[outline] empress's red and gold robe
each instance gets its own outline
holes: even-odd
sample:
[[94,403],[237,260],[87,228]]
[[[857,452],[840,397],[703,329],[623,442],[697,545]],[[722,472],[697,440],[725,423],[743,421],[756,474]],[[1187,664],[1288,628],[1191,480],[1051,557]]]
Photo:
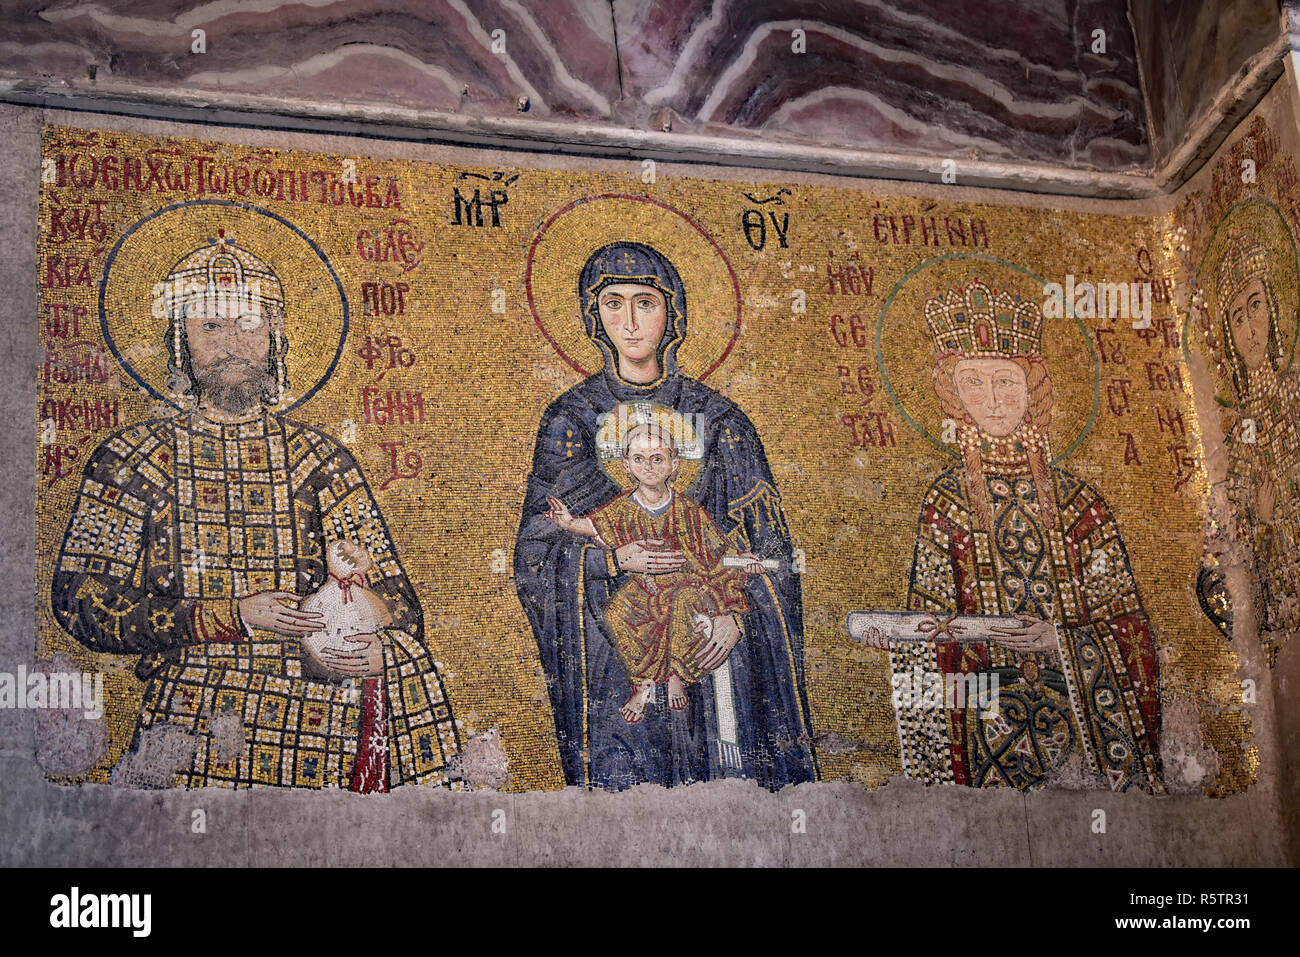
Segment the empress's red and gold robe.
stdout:
[[1117,791],[1136,785],[1152,792],[1162,791],[1157,743],[1160,721],[1157,661],[1152,632],[1115,518],[1099,492],[1063,469],[1051,469],[1058,514],[1055,523],[1041,518],[1036,487],[1027,463],[984,468],[993,519],[991,532],[976,529],[960,465],[946,470],[931,484],[922,507],[909,591],[909,608],[943,617],[954,615],[1025,615],[1043,619],[1056,625],[1059,648],[1023,654],[993,642],[926,641],[893,643],[890,652],[893,674],[995,672],[999,678],[996,715],[977,707],[899,710],[898,717],[904,772],[928,783],[1034,788],[1073,753]]
[[[422,610],[358,464],[347,450],[326,435],[268,412],[242,422],[219,423],[193,413],[148,421],[120,431],[99,445],[88,461],[53,576],[51,607],[67,633],[94,651],[141,655],[135,673],[146,684],[132,751],[153,728],[169,724],[190,735],[194,754],[173,780],[179,786],[339,788],[373,792],[400,783],[443,783],[460,742],[443,683],[424,643]],[[382,630],[383,674],[354,683],[304,678],[301,639],[244,627],[236,604],[241,597],[274,589],[308,596],[326,581],[325,549],[339,537],[366,546],[375,561],[366,583],[392,608],[393,626]],[[242,739],[213,732],[218,724],[230,728],[233,718],[242,726]]]

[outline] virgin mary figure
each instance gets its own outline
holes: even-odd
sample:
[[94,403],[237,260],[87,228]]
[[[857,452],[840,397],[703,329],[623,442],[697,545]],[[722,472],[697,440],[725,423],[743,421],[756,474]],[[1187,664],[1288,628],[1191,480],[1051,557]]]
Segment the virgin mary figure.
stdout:
[[[515,587],[537,641],[548,685],[566,783],[616,790],[647,782],[668,786],[729,777],[749,778],[772,790],[818,777],[804,673],[800,578],[793,568],[793,549],[780,498],[757,431],[736,404],[678,369],[676,354],[687,334],[687,295],[677,269],[661,252],[639,242],[616,242],[595,250],[582,269],[578,289],[586,334],[602,350],[603,367],[554,401],[542,413],[514,556]],[[635,574],[650,576],[674,572],[685,564],[683,553],[669,540],[642,540],[610,551],[547,520],[548,498],[560,499],[573,515],[588,515],[624,492],[601,464],[597,436],[607,417],[630,409],[662,411],[694,422],[700,464],[694,484],[683,493],[698,503],[740,552],[753,552],[777,566],[746,579],[747,613],[714,617],[696,657],[706,674],[687,688],[689,703],[681,711],[669,708],[662,684],[641,720],[631,724],[619,712],[629,693],[629,678],[615,652],[605,614],[611,596]]]

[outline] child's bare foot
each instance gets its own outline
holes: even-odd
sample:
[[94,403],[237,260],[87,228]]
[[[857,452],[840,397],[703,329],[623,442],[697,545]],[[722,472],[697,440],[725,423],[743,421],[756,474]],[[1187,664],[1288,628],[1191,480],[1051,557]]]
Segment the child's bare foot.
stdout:
[[685,709],[689,703],[684,683],[676,673],[670,675],[667,684],[668,705],[671,710],[680,711]]
[[645,710],[653,693],[654,686],[653,682],[646,682],[635,689],[633,693],[621,708],[620,711],[626,722],[630,724],[639,723],[644,717]]

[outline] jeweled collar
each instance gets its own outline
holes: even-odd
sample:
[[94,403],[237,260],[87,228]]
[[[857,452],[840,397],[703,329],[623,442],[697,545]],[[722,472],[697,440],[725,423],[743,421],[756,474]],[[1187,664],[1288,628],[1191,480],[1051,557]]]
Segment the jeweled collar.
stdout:
[[1032,452],[1041,451],[1045,457],[1051,458],[1047,437],[1041,430],[1023,422],[1006,437],[996,437],[973,425],[963,425],[959,434],[963,454],[973,449],[978,450],[983,472],[987,474],[1030,474],[1029,458]]
[[228,414],[209,407],[197,407],[181,414],[180,419],[187,422],[194,431],[203,433],[218,434],[231,427],[246,426],[261,423],[263,432],[268,430],[272,413],[263,406],[237,415]]

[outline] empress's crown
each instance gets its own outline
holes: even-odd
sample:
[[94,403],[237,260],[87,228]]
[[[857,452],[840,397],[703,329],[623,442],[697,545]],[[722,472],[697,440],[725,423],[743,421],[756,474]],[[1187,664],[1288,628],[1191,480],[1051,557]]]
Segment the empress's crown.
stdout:
[[1217,288],[1218,306],[1220,310],[1227,311],[1231,302],[1251,280],[1264,277],[1268,270],[1265,248],[1249,232],[1231,235],[1226,245],[1217,275]]
[[967,356],[1007,357],[1040,353],[1043,316],[1038,304],[1004,289],[994,292],[977,277],[961,287],[925,301],[924,315],[939,355],[958,353]]

